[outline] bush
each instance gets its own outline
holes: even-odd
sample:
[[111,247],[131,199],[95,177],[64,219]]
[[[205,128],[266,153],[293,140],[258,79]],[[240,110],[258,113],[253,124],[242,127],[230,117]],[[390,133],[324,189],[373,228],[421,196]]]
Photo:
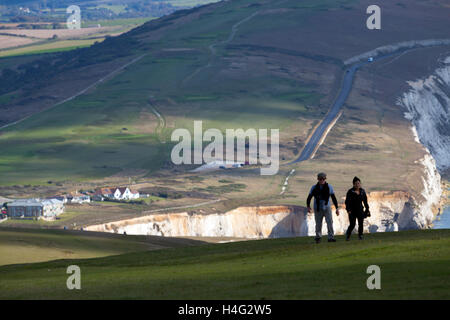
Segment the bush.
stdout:
[[222,179],[217,181],[220,183],[233,183],[233,181],[225,179]]
[[144,205],[145,203],[145,201],[141,200],[121,200],[108,198],[104,198],[104,201],[109,202],[121,203],[134,204]]

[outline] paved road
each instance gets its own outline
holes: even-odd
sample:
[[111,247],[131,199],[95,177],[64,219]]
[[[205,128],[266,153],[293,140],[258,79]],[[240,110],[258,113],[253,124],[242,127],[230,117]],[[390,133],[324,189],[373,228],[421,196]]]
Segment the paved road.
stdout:
[[412,49],[405,49],[390,53],[373,58],[373,62],[365,61],[357,63],[346,69],[341,89],[337,98],[331,107],[330,110],[323,120],[313,133],[310,139],[302,151],[298,158],[289,163],[290,164],[301,162],[311,158],[316,148],[319,144],[324,134],[326,133],[327,129],[339,113],[346,100],[351,91],[354,77],[359,68],[364,66],[389,57],[401,54],[407,51],[414,50]]

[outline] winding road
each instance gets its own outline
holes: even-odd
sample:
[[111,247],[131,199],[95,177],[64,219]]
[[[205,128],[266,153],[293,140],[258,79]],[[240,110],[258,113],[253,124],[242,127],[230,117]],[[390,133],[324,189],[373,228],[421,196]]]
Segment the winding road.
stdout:
[[[326,116],[316,128],[312,134],[299,156],[288,164],[293,164],[311,159],[326,137],[326,136],[340,115],[342,107],[346,101],[351,91],[354,78],[357,71],[362,67],[390,57],[403,54],[408,51],[430,46],[439,46],[439,44],[431,44],[429,45],[424,45],[420,47],[406,48],[400,49],[393,52],[378,55],[373,57],[373,61],[369,62],[368,60],[358,62],[346,69],[340,92],[334,102]],[[440,44],[444,46],[449,44]]]
[[299,162],[307,160],[311,158],[315,152],[321,140],[323,140],[325,134],[329,131],[329,127],[338,115],[348,96],[352,88],[353,81],[356,71],[362,66],[370,62],[361,62],[354,65],[345,71],[344,79],[343,80],[341,89],[337,98],[334,102],[329,111],[325,117],[318,126],[310,137],[307,143],[303,149],[299,157],[290,163],[290,164]]

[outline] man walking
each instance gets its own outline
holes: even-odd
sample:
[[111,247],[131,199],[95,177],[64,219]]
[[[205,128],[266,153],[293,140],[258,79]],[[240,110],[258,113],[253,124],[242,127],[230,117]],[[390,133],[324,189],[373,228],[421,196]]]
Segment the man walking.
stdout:
[[333,187],[326,182],[326,174],[322,172],[317,175],[318,182],[316,185],[312,186],[307,199],[307,204],[308,212],[312,214],[312,210],[310,206],[311,199],[314,197],[314,209],[316,228],[316,234],[315,239],[316,243],[320,243],[321,238],[322,234],[322,225],[324,216],[327,224],[328,234],[328,242],[337,242],[334,238],[334,233],[331,205],[329,200],[330,196],[336,209],[336,215],[339,216],[339,210],[338,203],[336,197],[334,193]]

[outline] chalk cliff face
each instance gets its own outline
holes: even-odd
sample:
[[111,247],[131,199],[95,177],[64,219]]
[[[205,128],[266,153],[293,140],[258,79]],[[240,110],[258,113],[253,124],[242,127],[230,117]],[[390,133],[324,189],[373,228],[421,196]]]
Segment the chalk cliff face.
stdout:
[[432,75],[427,78],[409,82],[411,89],[400,97],[397,103],[406,109],[405,117],[412,122],[412,130],[417,143],[421,143],[425,147],[426,154],[420,162],[424,168],[424,172],[422,177],[424,186],[420,199],[416,201],[417,206],[415,211],[408,220],[408,227],[416,227],[423,228],[430,225],[434,218],[433,212],[437,211],[442,194],[441,179],[439,172],[450,172],[450,56],[442,61],[441,65]]
[[[207,215],[182,213],[173,213],[155,214],[132,219],[90,226],[85,230],[140,235],[181,236],[228,237],[249,238],[253,239],[301,236],[315,236],[315,222],[313,214],[307,214],[306,208],[297,206],[261,206],[259,207],[241,207],[222,214],[211,214]],[[434,184],[436,171],[431,157],[427,157],[422,161],[427,177],[424,178],[424,192],[422,200],[413,198],[410,194],[403,192],[372,192],[368,194],[372,216],[365,220],[364,228],[366,232],[382,232],[424,228],[431,224],[433,217],[433,205],[438,202],[441,193],[440,184]],[[345,211],[342,211],[339,217],[334,214],[333,225],[336,234],[344,234],[348,225],[348,217]],[[322,232],[325,237],[327,233],[326,225],[324,220]]]
[[209,215],[181,213],[171,213],[157,214],[126,220],[119,221],[100,225],[90,226],[85,229],[90,231],[98,231],[133,234],[148,235],[173,236],[193,236],[216,237],[260,238],[279,237],[284,237],[307,234],[305,216],[305,212],[300,207],[288,206],[271,206],[269,207],[244,207],[229,211],[223,214],[209,214]]
[[434,74],[425,79],[408,82],[411,87],[409,91],[403,94],[397,103],[407,109],[405,117],[411,121],[414,126],[420,141],[430,152],[436,162],[437,167],[441,172],[450,169],[450,56],[443,61],[443,66],[437,69]]

